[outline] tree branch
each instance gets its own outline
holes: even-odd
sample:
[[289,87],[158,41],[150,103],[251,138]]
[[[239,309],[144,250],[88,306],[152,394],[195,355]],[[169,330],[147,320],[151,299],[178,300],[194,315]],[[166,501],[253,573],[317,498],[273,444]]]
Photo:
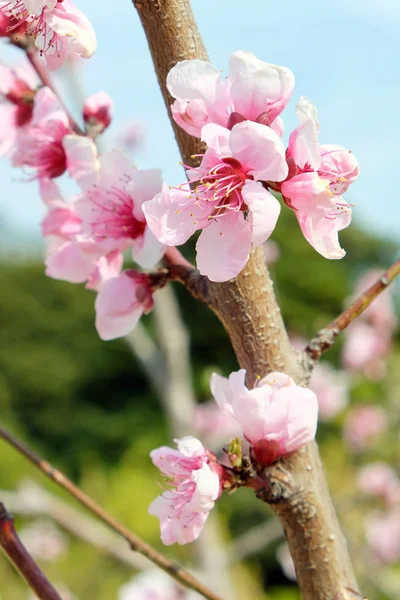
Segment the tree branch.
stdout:
[[[284,477],[277,478],[278,472],[265,473],[265,494],[259,494],[262,499],[271,503],[285,530],[296,569],[298,581],[304,600],[330,600],[350,589],[358,590],[345,542],[333,508],[323,473],[316,443],[284,461]],[[273,283],[267,270],[261,248],[257,248],[252,254],[244,270],[234,280],[224,283],[213,283],[200,276],[198,271],[167,254],[166,260],[176,264],[172,268],[175,278],[183,282],[194,296],[205,301],[218,316],[226,328],[241,367],[247,370],[247,381],[251,386],[257,376],[276,370],[284,371],[301,384],[307,384],[312,364],[306,364],[290,343],[273,290]],[[171,67],[181,60],[196,58],[205,60],[207,56],[193,17],[188,0],[133,0],[146,34],[160,86],[184,162],[188,163],[192,155],[199,153],[199,140],[188,135],[172,121],[170,109],[171,99],[166,88],[166,77]]]
[[194,590],[209,600],[222,600],[215,594],[189,573],[145,542],[122,525],[58,470],[30,449],[9,432],[0,426],[0,437],[26,458],[45,475],[66,491],[110,528],[114,530],[128,542],[133,551],[140,553],[166,572],[184,586]]
[[11,562],[28,584],[40,600],[62,600],[61,596],[49,582],[32,558],[18,537],[14,527],[14,520],[7,512],[3,504],[0,502],[0,546],[8,557]]
[[316,362],[324,352],[332,347],[338,335],[349,326],[351,322],[359,316],[366,310],[379,294],[386,290],[388,287],[400,273],[400,258],[380,277],[380,279],[361,295],[342,313],[327,326],[319,331],[306,348],[305,350],[312,362]]

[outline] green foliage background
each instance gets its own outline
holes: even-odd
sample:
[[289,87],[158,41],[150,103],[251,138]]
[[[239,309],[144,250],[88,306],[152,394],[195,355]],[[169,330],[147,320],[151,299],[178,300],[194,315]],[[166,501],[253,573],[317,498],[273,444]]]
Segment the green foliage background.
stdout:
[[[35,260],[31,262],[9,262],[2,265],[0,275],[0,420],[25,439],[44,456],[62,469],[125,524],[152,544],[160,547],[158,522],[147,514],[147,506],[158,493],[158,474],[151,464],[148,451],[159,445],[172,443],[159,402],[148,386],[139,366],[124,341],[101,342],[94,329],[94,294],[83,287],[45,278],[42,262]],[[289,331],[308,337],[339,313],[358,273],[370,266],[390,264],[395,254],[395,245],[371,236],[353,226],[342,233],[341,240],[348,254],[342,261],[328,261],[319,256],[304,240],[290,211],[285,211],[274,234],[282,255],[272,270],[277,293]],[[68,554],[56,563],[42,566],[53,581],[63,582],[82,600],[114,600],[119,586],[132,577],[129,569],[82,542],[70,538],[71,544]],[[191,334],[195,390],[199,403],[209,398],[208,375],[214,366],[226,374],[238,366],[222,326],[207,308],[192,299],[182,287],[176,286],[183,315]],[[249,598],[249,588],[254,597],[288,600],[298,598],[296,587],[285,578],[276,562],[274,545],[247,561],[244,568],[235,568],[233,574],[242,598]],[[361,459],[350,459],[342,445],[339,419],[335,423],[321,426],[318,434],[331,485],[339,499],[354,493],[354,468]],[[239,534],[266,517],[268,509],[243,490],[232,496],[221,500],[218,507],[223,534],[226,539]],[[34,478],[57,495],[65,497],[4,444],[0,442],[0,489],[12,489],[25,477]],[[389,364],[389,378],[384,384],[357,379],[353,382],[352,402],[385,402],[399,387],[398,349]],[[0,557],[0,600],[26,600],[27,589],[6,560]],[[375,450],[379,456],[397,462],[395,437],[388,437],[385,446]],[[163,549],[167,554],[190,561],[191,547]],[[340,343],[329,354],[329,360],[338,363]],[[356,511],[347,513],[346,523],[360,519]],[[150,332],[154,329],[151,316],[144,320]],[[382,598],[372,588],[370,598]],[[399,414],[392,417],[398,424]]]

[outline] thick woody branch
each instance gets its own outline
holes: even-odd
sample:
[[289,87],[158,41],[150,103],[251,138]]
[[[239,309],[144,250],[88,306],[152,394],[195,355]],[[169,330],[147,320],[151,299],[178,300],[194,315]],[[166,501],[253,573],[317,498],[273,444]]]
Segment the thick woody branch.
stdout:
[[[358,589],[345,543],[329,496],[320,461],[316,444],[312,444],[302,451],[284,462],[285,480],[278,483],[266,473],[264,489],[279,489],[280,493],[272,497],[269,490],[262,498],[271,503],[285,530],[294,562],[302,595],[305,600],[333,600],[340,597],[351,598],[347,590],[352,589],[358,594]],[[166,254],[166,265],[175,270],[174,277],[182,281],[194,296],[206,302],[222,321],[230,337],[240,365],[247,370],[248,384],[252,384],[258,376],[276,370],[284,371],[300,383],[307,383],[311,366],[302,363],[289,341],[274,293],[273,286],[260,247],[253,252],[247,265],[240,275],[231,281],[219,284],[210,282],[189,265]],[[148,40],[160,87],[168,106],[171,100],[166,89],[166,78],[169,70],[179,60],[196,58],[205,59],[206,54],[194,21],[188,0],[134,0],[133,4],[137,9]],[[198,153],[199,141],[183,132],[173,123],[183,160],[187,162],[191,155]],[[168,262],[177,264],[173,268]]]
[[7,512],[3,504],[0,502],[0,546],[11,562],[40,600],[62,600],[61,596],[49,582],[32,558],[18,537],[14,527],[14,520]]
[[338,335],[345,329],[359,316],[364,312],[377,297],[380,294],[389,286],[400,273],[400,258],[382,275],[378,281],[362,294],[342,313],[327,326],[319,331],[306,348],[305,351],[313,362],[318,361],[322,353],[332,347]]
[[201,595],[209,600],[222,600],[215,594],[189,573],[128,530],[106,511],[79,488],[62,473],[30,449],[13,435],[2,427],[0,427],[0,437],[15,449],[50,479],[67,492],[105,524],[125,539],[133,550],[148,558],[151,562],[165,571],[182,585],[196,591]]

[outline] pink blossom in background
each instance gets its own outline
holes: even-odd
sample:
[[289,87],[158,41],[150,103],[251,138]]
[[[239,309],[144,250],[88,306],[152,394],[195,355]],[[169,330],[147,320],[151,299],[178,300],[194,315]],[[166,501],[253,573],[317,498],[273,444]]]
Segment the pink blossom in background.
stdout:
[[299,386],[286,374],[277,372],[270,374],[259,381],[255,388],[249,390],[245,385],[245,370],[241,369],[237,372],[233,372],[228,379],[214,373],[211,378],[210,385],[212,393],[222,412],[236,419],[242,428],[244,436],[253,446],[253,452],[259,462],[272,462],[280,456],[297,450],[314,439],[317,427],[318,409],[318,403],[316,395],[311,390]]
[[167,574],[160,570],[153,569],[143,572],[135,576],[127,583],[120,588],[118,594],[118,600],[200,600],[200,596],[196,593],[183,588]]
[[26,32],[36,38],[36,46],[45,57],[48,67],[53,70],[60,68],[68,56],[76,54],[84,58],[89,58],[94,54],[97,44],[95,32],[88,18],[69,0],[0,0],[0,11],[9,17],[13,17],[16,21],[26,23]]
[[33,558],[40,561],[53,561],[57,560],[65,554],[67,550],[68,544],[66,536],[50,521],[44,520],[36,520],[25,526],[19,532],[20,538]]
[[383,360],[389,352],[391,347],[392,334],[387,331],[381,331],[359,318],[348,327],[345,331],[345,340],[342,352],[342,362],[344,367],[348,370],[355,373],[360,373],[373,379],[382,379],[387,371]]
[[[386,290],[378,295],[367,309],[362,313],[361,318],[373,326],[382,333],[393,333],[396,329],[398,322],[396,317],[393,299],[393,287],[389,286]],[[380,279],[384,271],[374,268],[363,273],[356,283],[354,294],[352,299],[354,300]]]
[[336,371],[329,363],[321,362],[316,364],[312,372],[311,380],[309,386],[312,391],[316,394],[318,400],[319,416],[321,420],[328,421],[332,419],[345,408],[348,403],[349,398],[348,391],[348,376],[342,371]]
[[125,154],[117,150],[113,150],[103,154],[100,159],[99,167],[96,171],[94,180],[85,183],[81,178],[75,177],[83,189],[83,193],[77,204],[77,210],[83,221],[83,232],[100,244],[107,244],[110,250],[124,250],[131,247],[133,259],[141,266],[145,268],[152,268],[161,257],[164,252],[164,246],[158,242],[147,225],[142,208],[143,203],[150,199],[161,190],[163,186],[160,169],[141,170],[136,168]]
[[350,410],[346,418],[343,431],[344,438],[349,447],[356,452],[362,452],[370,447],[386,430],[388,426],[388,422],[387,413],[381,407],[372,405],[358,405]]
[[366,536],[368,545],[373,557],[379,562],[389,564],[400,562],[400,509],[396,508],[386,513],[377,512],[370,516],[366,523]]
[[21,68],[11,69],[0,63],[0,157],[8,153],[15,143],[19,132],[26,128],[32,119],[35,91],[37,84],[37,79],[30,70]]
[[143,123],[137,120],[131,120],[123,124],[120,128],[115,140],[115,145],[125,152],[130,153],[136,152],[144,143],[145,137],[145,129]]
[[214,401],[210,401],[196,406],[194,418],[194,426],[196,431],[202,439],[206,439],[208,446],[219,450],[224,443],[235,437],[240,436],[241,432],[240,426],[234,418],[227,414],[221,411]]
[[95,135],[102,133],[111,123],[112,116],[113,102],[110,96],[104,91],[100,91],[88,97],[84,104],[83,111],[83,116],[85,124],[89,134],[95,133]]
[[276,555],[278,561],[284,574],[289,580],[293,581],[297,580],[294,563],[290,553],[289,547],[286,541],[277,548]]
[[154,305],[150,278],[146,274],[130,269],[101,283],[95,303],[96,319],[96,328],[102,340],[109,340],[125,336],[134,329],[141,316],[151,311]]
[[174,119],[189,135],[201,137],[203,125],[212,123],[231,129],[235,124],[247,120],[254,121],[272,127],[280,136],[283,131],[283,125],[279,116],[288,103],[294,87],[294,77],[290,69],[261,61],[249,52],[237,51],[230,56],[229,73],[225,81],[220,71],[208,62],[197,60],[186,60],[178,63],[170,71],[167,78],[167,86],[172,96],[176,99],[171,108]]
[[319,127],[316,108],[303,97],[297,105],[297,114],[301,123],[291,134],[286,154],[289,167],[289,178],[279,187],[288,206],[294,210],[303,234],[309,243],[323,256],[330,259],[341,259],[346,253],[340,246],[337,233],[348,226],[351,220],[351,207],[341,196],[355,180],[358,176],[359,170],[357,161],[351,152],[339,146],[329,145],[319,145],[318,138]]
[[203,230],[197,242],[197,265],[201,273],[213,281],[226,281],[238,275],[247,262],[252,245],[261,245],[270,236],[276,224],[280,211],[280,203],[256,181],[263,179],[280,181],[286,177],[287,169],[282,142],[272,129],[263,125],[246,121],[237,125],[230,131],[218,125],[206,125],[202,131],[202,138],[207,144],[208,148],[198,169],[187,167],[188,183],[161,192],[143,206],[148,225],[157,239],[167,246],[182,245],[196,230]]
[[164,544],[170,545],[174,543],[185,544],[193,541],[198,538],[211,510],[220,494],[220,480],[216,470],[218,465],[210,461],[208,452],[198,440],[189,436],[176,441],[179,450],[164,447],[158,448],[150,453],[153,463],[167,479],[166,483],[169,487],[163,494],[153,501],[149,508],[149,514],[157,516],[160,520],[161,538]]
[[357,478],[357,485],[360,491],[365,494],[380,497],[386,500],[390,503],[394,496],[400,488],[400,480],[395,470],[387,464],[382,462],[375,462],[363,466],[359,471]]

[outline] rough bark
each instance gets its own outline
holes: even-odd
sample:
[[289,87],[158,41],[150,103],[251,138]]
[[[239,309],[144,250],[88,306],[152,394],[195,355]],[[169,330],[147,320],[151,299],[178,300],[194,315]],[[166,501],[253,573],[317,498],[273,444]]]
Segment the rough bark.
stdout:
[[[305,600],[337,600],[360,597],[343,535],[335,514],[325,480],[316,444],[312,444],[305,449],[267,471],[265,489],[259,492],[260,497],[271,504],[284,528],[295,565],[302,596]],[[176,269],[176,275],[194,295],[206,302],[222,321],[230,337],[240,365],[247,370],[248,384],[252,384],[256,378],[275,370],[283,370],[303,385],[309,378],[309,366],[290,344],[273,290],[273,284],[259,248],[252,255],[246,267],[238,277],[226,283],[212,283],[185,265]],[[207,55],[196,26],[188,0],[133,0],[148,40],[159,83],[171,118],[169,105],[171,101],[165,84],[168,71],[179,60],[195,58],[206,59]],[[184,162],[190,161],[190,155],[199,153],[199,142],[175,125],[171,120]]]

